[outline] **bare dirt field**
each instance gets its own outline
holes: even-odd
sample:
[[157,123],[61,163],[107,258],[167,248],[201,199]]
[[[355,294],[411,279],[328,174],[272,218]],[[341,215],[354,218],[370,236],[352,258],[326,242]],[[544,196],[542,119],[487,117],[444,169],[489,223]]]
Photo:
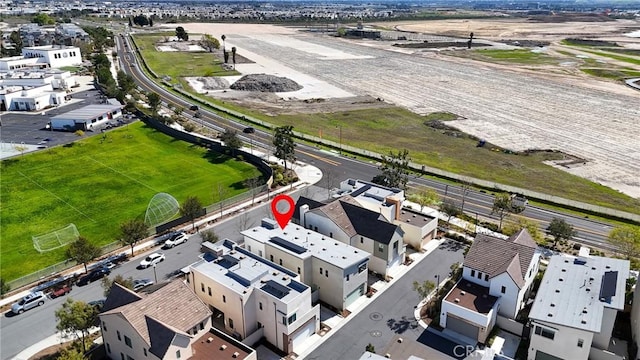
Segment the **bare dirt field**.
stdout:
[[[562,169],[640,198],[640,92],[624,85],[585,76],[564,75],[557,71],[533,71],[525,67],[490,64],[463,58],[446,56],[434,51],[393,48],[393,42],[342,39],[324,35],[302,32],[289,28],[266,25],[226,24],[182,24],[189,33],[207,33],[219,38],[224,32],[227,47],[236,46],[241,54],[256,63],[237,68],[242,73],[268,73],[289,78],[304,86],[302,93],[279,93],[275,96],[259,96],[209,90],[209,95],[230,98],[260,106],[269,112],[320,111],[337,111],[349,109],[349,104],[380,103],[375,99],[383,99],[385,103],[401,106],[419,114],[441,111],[451,112],[465,118],[448,123],[462,130],[499,146],[518,151],[529,149],[555,149],[585,160]],[[383,26],[443,35],[467,35],[472,30],[476,38],[494,41],[505,39],[544,39],[555,42],[567,37],[592,36],[596,33],[607,39],[617,38],[631,46],[639,40],[622,34],[640,29],[640,23],[632,21],[545,24],[539,23],[468,20],[390,23]]]

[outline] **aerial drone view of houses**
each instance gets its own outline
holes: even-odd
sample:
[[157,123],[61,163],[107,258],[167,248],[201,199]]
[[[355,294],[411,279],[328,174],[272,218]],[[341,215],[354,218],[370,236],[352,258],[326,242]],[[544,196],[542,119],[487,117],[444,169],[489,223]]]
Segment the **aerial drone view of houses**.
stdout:
[[[640,52],[638,45],[639,7],[597,8],[541,3],[494,4],[489,12],[476,3],[462,8],[376,4],[296,4],[292,6],[250,4],[96,3],[27,3],[1,0],[2,56],[0,60],[0,201],[1,359],[506,359],[639,359],[640,307],[636,302],[640,248],[640,199],[637,112]],[[608,114],[608,126],[593,120]]]

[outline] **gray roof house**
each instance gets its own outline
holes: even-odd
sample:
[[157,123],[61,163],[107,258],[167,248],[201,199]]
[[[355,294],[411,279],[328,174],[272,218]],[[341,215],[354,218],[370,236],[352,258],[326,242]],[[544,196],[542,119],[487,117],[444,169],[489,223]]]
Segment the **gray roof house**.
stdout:
[[378,213],[362,207],[357,201],[350,196],[344,196],[327,204],[319,204],[301,196],[296,205],[295,222],[305,227],[367,252],[372,255],[369,265],[370,270],[385,275],[389,275],[389,271],[402,262],[405,251],[405,247],[403,239],[404,232],[398,225],[391,223],[383,216]]
[[484,343],[499,316],[513,320],[524,306],[539,267],[540,254],[536,251],[537,245],[525,229],[506,239],[481,234],[477,235],[464,260],[462,278],[443,300],[440,321],[441,326],[474,341]]

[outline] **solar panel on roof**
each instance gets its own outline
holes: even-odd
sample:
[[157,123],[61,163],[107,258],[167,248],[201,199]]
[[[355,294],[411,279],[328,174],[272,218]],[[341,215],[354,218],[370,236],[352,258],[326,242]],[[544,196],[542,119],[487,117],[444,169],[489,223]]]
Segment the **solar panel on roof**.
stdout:
[[223,255],[218,262],[218,266],[219,265],[227,269],[228,269],[238,264],[239,260],[229,255]]
[[301,254],[307,251],[307,249],[282,238],[278,237],[272,237],[269,241],[278,245],[297,254]]
[[290,289],[272,280],[270,280],[266,282],[266,283],[261,289],[266,292],[280,299],[281,299],[290,293]]
[[609,271],[605,272],[602,278],[602,282],[600,292],[600,298],[604,298],[606,299],[611,297],[616,294],[617,284],[618,271]]

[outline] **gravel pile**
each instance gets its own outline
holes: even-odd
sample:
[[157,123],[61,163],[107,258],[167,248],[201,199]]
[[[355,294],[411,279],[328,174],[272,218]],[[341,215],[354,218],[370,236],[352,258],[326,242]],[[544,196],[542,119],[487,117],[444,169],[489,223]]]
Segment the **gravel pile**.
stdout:
[[287,78],[264,74],[250,74],[243,77],[230,86],[231,89],[245,91],[272,92],[287,92],[296,91],[302,89],[302,86],[292,80]]

